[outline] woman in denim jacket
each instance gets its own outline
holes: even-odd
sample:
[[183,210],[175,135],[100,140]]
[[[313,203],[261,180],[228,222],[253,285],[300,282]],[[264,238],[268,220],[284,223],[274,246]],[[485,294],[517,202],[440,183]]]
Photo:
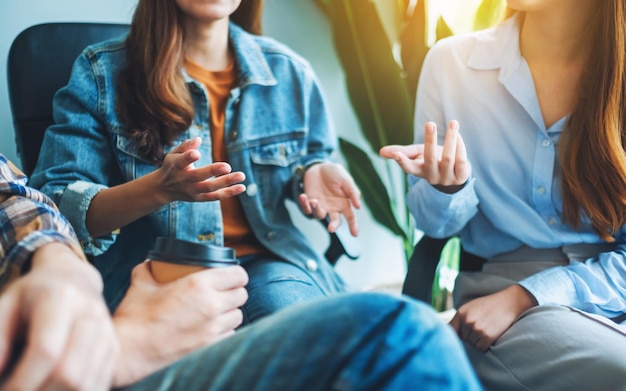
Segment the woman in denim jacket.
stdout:
[[343,213],[354,236],[358,231],[353,207],[360,208],[360,193],[347,171],[329,159],[336,141],[316,78],[309,64],[282,44],[259,35],[262,1],[223,0],[207,3],[196,0],[139,0],[128,36],[87,47],[75,62],[69,83],[54,96],[54,125],[47,130],[31,184],[50,196],[72,223],[83,246],[103,274],[107,301],[114,309],[128,287],[132,267],[143,260],[158,235],[234,247],[250,277],[249,289],[250,299],[243,310],[249,322],[294,303],[343,291],[343,281],[293,224],[285,205],[287,198],[298,202],[304,214],[330,218],[329,232],[336,229]]

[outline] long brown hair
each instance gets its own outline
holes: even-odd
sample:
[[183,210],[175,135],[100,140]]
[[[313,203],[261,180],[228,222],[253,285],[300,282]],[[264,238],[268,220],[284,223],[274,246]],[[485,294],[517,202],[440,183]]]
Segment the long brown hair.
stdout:
[[[126,40],[127,54],[127,63],[120,73],[118,81],[117,111],[121,121],[127,129],[128,135],[135,145],[139,156],[155,164],[160,164],[164,156],[164,146],[171,144],[175,136],[189,127],[194,117],[194,110],[190,93],[181,73],[184,34],[183,30],[182,13],[174,0],[139,0],[131,23],[129,35]],[[263,0],[243,0],[237,10],[229,18],[249,32],[257,35],[261,34],[261,20]]]
[[582,211],[590,218],[594,229],[603,240],[613,241],[612,235],[622,226],[626,224],[626,141],[625,137],[626,103],[626,0],[597,1],[599,11],[594,21],[592,50],[580,79],[578,100],[560,139],[559,151],[562,168],[563,212],[565,221],[579,228]]
[[[614,240],[612,236],[626,222],[626,108],[626,0],[597,1],[599,7],[591,28],[593,46],[579,81],[577,102],[560,137],[559,154],[562,172],[563,221],[579,229],[583,212],[588,216],[595,232],[603,239],[610,242]],[[515,14],[515,10],[508,7],[503,14],[505,19]]]

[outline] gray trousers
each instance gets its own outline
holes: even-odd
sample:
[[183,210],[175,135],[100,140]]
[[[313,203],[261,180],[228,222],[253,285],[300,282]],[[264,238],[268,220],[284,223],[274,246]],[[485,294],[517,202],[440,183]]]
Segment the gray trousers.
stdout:
[[[497,391],[522,390],[570,391],[581,390],[626,391],[626,322],[617,323],[606,318],[567,307],[555,305],[535,307],[525,312],[494,344],[486,353],[479,351],[469,344],[465,344],[465,349],[476,372],[485,389]],[[581,260],[610,249],[603,246],[584,245],[545,250],[538,250],[525,247],[510,253],[501,255],[489,260],[480,272],[461,272],[457,278],[454,291],[455,307],[459,306],[474,298],[497,292],[528,276],[550,267],[568,264],[573,261]]]

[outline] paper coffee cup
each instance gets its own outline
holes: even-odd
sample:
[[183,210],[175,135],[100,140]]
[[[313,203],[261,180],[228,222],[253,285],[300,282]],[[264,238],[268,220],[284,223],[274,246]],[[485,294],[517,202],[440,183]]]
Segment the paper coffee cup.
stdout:
[[153,276],[158,283],[166,283],[187,275],[191,273],[209,268],[220,267],[225,267],[239,264],[234,249],[202,243],[193,242],[172,238],[158,237],[153,248],[148,254],[150,268]]

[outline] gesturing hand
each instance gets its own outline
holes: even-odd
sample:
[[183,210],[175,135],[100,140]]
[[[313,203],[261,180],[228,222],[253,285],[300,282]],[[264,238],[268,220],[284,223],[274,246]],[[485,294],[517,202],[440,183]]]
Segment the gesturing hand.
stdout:
[[453,193],[459,190],[471,175],[471,166],[468,160],[465,145],[459,132],[459,125],[457,121],[450,121],[442,147],[437,144],[437,132],[436,125],[432,122],[428,122],[425,126],[425,133],[424,144],[416,144],[404,146],[392,145],[381,148],[380,155],[385,158],[396,160],[400,166],[405,172],[425,179],[432,185],[444,192]]
[[136,381],[182,357],[192,351],[216,342],[234,333],[235,328],[241,324],[244,316],[239,308],[245,303],[248,297],[245,287],[248,281],[247,272],[240,266],[202,270],[165,284],[157,283],[152,276],[147,263],[142,263],[134,268],[130,287],[114,315],[113,319],[118,333],[122,351],[115,377],[114,385],[122,386]]
[[[62,243],[50,243],[39,248],[33,256],[31,271],[10,285],[0,298],[0,369],[5,380],[0,388],[4,390],[30,390],[67,389],[103,391],[109,389],[119,350],[118,342],[108,310],[101,295],[102,282],[97,271],[85,261],[79,259],[75,253]],[[23,350],[14,357],[18,359],[12,371],[7,373],[12,348],[20,340],[24,341]]]
[[472,345],[480,351],[487,351],[499,337],[510,327],[523,312],[537,304],[533,296],[521,286],[516,284],[499,292],[470,301],[459,308],[450,323],[462,340]]
[[157,171],[160,177],[159,181],[167,202],[176,201],[212,201],[235,196],[245,191],[245,186],[239,183],[245,180],[245,175],[241,172],[231,172],[231,166],[225,162],[217,162],[197,169],[194,163],[200,159],[200,153],[197,149],[202,140],[198,137],[184,142],[167,154],[161,167]]
[[361,205],[360,200],[361,194],[350,175],[340,164],[325,162],[316,164],[307,169],[304,175],[304,193],[299,196],[299,205],[304,214],[311,215],[318,219],[322,219],[328,215],[330,220],[328,227],[328,232],[334,232],[341,223],[340,214],[344,215],[348,223],[352,235],[356,236],[358,232],[358,223],[353,208],[359,209]]

